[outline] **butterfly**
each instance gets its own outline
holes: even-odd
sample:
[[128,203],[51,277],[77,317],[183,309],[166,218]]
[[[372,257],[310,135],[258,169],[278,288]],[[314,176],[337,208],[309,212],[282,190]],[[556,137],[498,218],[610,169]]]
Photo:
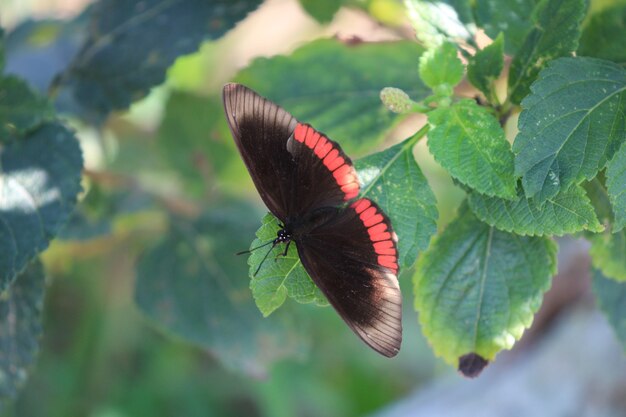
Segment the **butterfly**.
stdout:
[[360,184],[352,163],[337,143],[307,124],[301,123],[285,110],[243,85],[231,83],[223,87],[223,102],[227,120],[234,140],[259,194],[268,209],[282,223],[271,245],[286,244],[285,255],[289,244],[294,243],[303,267],[347,325],[370,347],[384,356],[393,357],[398,353],[402,341],[401,296],[398,281],[398,262],[397,239],[389,219],[376,203],[367,198],[359,198]]

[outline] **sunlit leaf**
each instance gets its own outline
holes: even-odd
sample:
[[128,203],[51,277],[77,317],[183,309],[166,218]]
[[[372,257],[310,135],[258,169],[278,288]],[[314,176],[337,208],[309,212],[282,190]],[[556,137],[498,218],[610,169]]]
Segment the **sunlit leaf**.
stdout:
[[541,74],[532,87],[532,93],[522,103],[523,110],[519,119],[519,132],[513,145],[516,174],[522,177],[522,183],[527,197],[533,197],[542,202],[574,184],[594,177],[613,156],[626,137],[626,93],[626,70],[610,62],[591,58],[563,58],[552,62]]
[[594,267],[601,270],[605,276],[621,281],[626,281],[626,228],[613,234],[608,227],[604,233],[588,236],[591,243],[590,253],[592,261]]
[[464,23],[455,7],[447,2],[443,1],[404,0],[407,12],[415,31],[418,40],[428,48],[434,48],[446,41],[455,43],[461,41],[466,41],[472,37],[473,33],[473,28]]
[[434,89],[442,85],[448,86],[450,90],[460,82],[463,76],[464,67],[457,55],[457,48],[452,43],[446,42],[435,48],[429,50],[420,56],[419,74],[425,84]]

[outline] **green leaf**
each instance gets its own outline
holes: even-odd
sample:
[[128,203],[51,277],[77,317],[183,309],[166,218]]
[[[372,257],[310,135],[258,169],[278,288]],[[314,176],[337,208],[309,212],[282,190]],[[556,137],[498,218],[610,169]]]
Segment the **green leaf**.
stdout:
[[1,27],[0,30],[0,74],[4,71],[5,63],[5,48],[4,44],[5,42],[4,35],[4,31]]
[[608,229],[604,233],[592,235],[588,237],[591,242],[590,254],[593,266],[598,269],[602,270],[603,274],[618,281],[626,281],[626,228],[616,233],[612,233]]
[[489,1],[480,1],[476,2],[475,14],[478,25],[483,28],[488,36],[493,39],[501,33],[505,34],[506,42],[504,46],[506,52],[514,56],[524,41],[526,35],[533,25],[531,18],[533,14],[532,11],[536,6],[537,0],[518,0],[514,1],[506,0],[491,0]]
[[466,185],[485,195],[511,199],[516,199],[516,183],[513,173],[514,169],[512,152],[503,131],[495,117],[484,108],[477,105],[473,100],[462,100],[449,107],[444,107],[436,109],[428,114],[429,122],[432,128],[428,135],[428,143],[430,151],[438,162],[455,178]]
[[616,232],[623,229],[626,224],[626,141],[608,164],[606,174],[606,184],[615,219],[613,226],[613,231]]
[[285,316],[279,316],[271,320],[264,320],[256,309],[248,287],[248,276],[245,260],[234,255],[236,251],[246,246],[246,242],[252,234],[259,214],[246,205],[231,203],[222,203],[195,221],[173,219],[171,229],[164,239],[142,256],[137,268],[137,279],[135,291],[136,302],[143,312],[161,328],[210,351],[229,368],[257,375],[265,373],[269,364],[280,358],[293,356],[300,353],[302,340]]
[[492,102],[495,97],[494,82],[498,79],[502,71],[504,62],[504,38],[501,32],[493,43],[481,50],[477,51],[475,55],[469,61],[467,71],[468,80],[477,88]]
[[578,56],[589,56],[609,60],[618,63],[626,63],[626,34],[626,5],[622,4],[609,7],[592,16],[583,30],[578,51]]
[[219,38],[260,4],[261,0],[190,0],[186,1],[158,0],[102,0],[94,5],[89,36],[78,54],[57,80],[56,87],[66,88],[79,103],[96,115],[103,117],[115,109],[125,109],[134,101],[146,96],[150,88],[163,82],[167,68],[180,56],[196,51],[203,40]]
[[[429,49],[437,47],[446,41],[457,43],[471,40],[474,31],[471,26],[465,25],[459,15],[458,11],[466,9],[459,7],[455,8],[444,1],[434,2],[419,0],[404,0],[409,18],[415,30],[418,40]],[[470,16],[461,16],[467,20]]]
[[419,71],[420,76],[426,85],[434,89],[442,85],[448,87],[451,93],[453,88],[462,80],[464,67],[457,55],[457,50],[455,46],[448,42],[444,42],[439,46],[429,50],[422,54],[420,58]]
[[532,199],[527,199],[524,195],[522,189],[518,194],[518,199],[513,201],[504,200],[494,197],[488,197],[474,192],[469,195],[468,202],[475,215],[482,221],[501,230],[522,235],[548,235],[555,235],[560,236],[577,232],[584,229],[599,233],[604,229],[597,219],[594,209],[582,188],[578,186],[574,186],[569,189],[547,200],[543,206]]
[[415,63],[423,49],[413,42],[404,41],[375,43],[366,43],[350,46],[335,40],[318,40],[301,47],[291,55],[257,59],[250,66],[239,73],[234,80],[250,87],[279,104],[301,121],[309,123],[342,145],[343,149],[349,153],[369,147],[391,129],[399,118],[387,111],[380,101],[379,94],[382,88],[392,85],[403,90],[416,100],[426,97],[430,92],[421,82],[414,70]]
[[[252,252],[248,260],[250,268],[249,272],[251,277],[250,287],[257,306],[264,316],[268,316],[285,302],[288,296],[301,303],[314,303],[321,306],[329,305],[327,300],[320,290],[312,281],[300,261],[295,244],[289,245],[288,255],[282,256],[286,246],[282,244],[275,246],[268,255],[269,245],[267,250],[260,249]],[[255,248],[275,239],[280,228],[277,220],[272,214],[268,214],[264,217],[262,225],[256,232],[257,238],[253,241],[250,247]]]
[[308,14],[321,23],[327,23],[331,21],[336,13],[342,7],[343,0],[300,0],[300,4]]
[[213,97],[202,97],[182,92],[173,92],[167,102],[165,113],[157,134],[157,145],[162,157],[184,181],[184,185],[195,195],[206,194],[208,190],[215,186],[215,182],[222,182],[234,177],[238,182],[242,177],[241,162],[226,124],[221,101]]
[[534,81],[542,68],[550,61],[556,58],[568,55],[577,50],[580,33],[580,23],[585,13],[585,0],[542,0],[538,5],[533,16],[534,26],[528,34],[511,64],[508,83],[509,89],[509,100],[517,105],[530,93],[530,86]]
[[13,285],[0,295],[0,359],[0,401],[15,397],[18,391],[24,384],[30,370],[34,364],[39,348],[39,341],[42,331],[42,311],[45,287],[44,272],[40,261],[31,263],[18,277]]
[[[556,245],[550,239],[543,237],[524,237],[500,231],[481,222],[464,205],[458,216],[419,258],[414,279],[415,302],[423,332],[428,339],[436,354],[452,365],[463,367],[463,359],[473,355],[484,361],[491,361],[500,350],[509,349],[520,339],[525,329],[529,327],[556,270]],[[468,374],[474,377],[482,368]]]
[[592,271],[593,277],[592,286],[596,299],[598,305],[607,318],[609,322],[615,331],[618,338],[626,350],[626,283],[622,282],[617,282],[604,276],[600,270],[594,268]]
[[49,240],[55,236],[67,220],[75,205],[77,196],[81,189],[80,180],[83,161],[79,145],[72,133],[58,123],[47,123],[26,137],[11,142],[4,146],[0,154],[0,291],[5,290],[19,272],[20,273],[30,260],[47,247]]
[[602,225],[609,225],[613,223],[614,217],[608,194],[605,185],[605,180],[603,172],[601,172],[591,180],[582,184],[591,202],[597,217]]
[[413,137],[383,151],[358,160],[355,165],[362,187],[361,195],[370,198],[380,206],[390,219],[398,238],[399,264],[401,269],[408,269],[413,265],[417,257],[418,251],[424,251],[428,246],[431,236],[436,233],[438,214],[435,197],[414,158],[413,151],[415,141]]
[[613,156],[626,137],[626,124],[624,117],[626,110],[626,71],[611,62],[589,58],[564,58],[552,61],[532,87],[532,93],[522,103],[523,110],[518,121],[519,132],[513,145],[516,175],[521,176],[526,197],[535,197],[540,203],[574,184],[593,178]]
[[6,142],[11,136],[24,134],[36,128],[43,122],[52,118],[54,113],[51,107],[45,98],[41,97],[31,90],[25,82],[16,77],[10,76],[6,77],[0,77],[0,142]]

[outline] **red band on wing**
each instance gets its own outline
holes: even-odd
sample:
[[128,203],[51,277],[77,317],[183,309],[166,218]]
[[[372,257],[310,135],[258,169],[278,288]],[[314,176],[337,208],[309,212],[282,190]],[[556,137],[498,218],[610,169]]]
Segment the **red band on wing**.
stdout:
[[298,123],[293,133],[294,139],[310,148],[313,152],[322,162],[332,174],[344,194],[344,200],[350,200],[356,197],[359,192],[359,185],[357,175],[351,163],[339,148],[338,145],[319,133],[309,125]]
[[389,268],[396,274],[398,270],[397,259],[397,251],[390,227],[383,214],[370,200],[363,198],[353,203],[351,206],[356,212],[366,228],[373,246],[375,252],[378,256],[377,261],[379,265]]

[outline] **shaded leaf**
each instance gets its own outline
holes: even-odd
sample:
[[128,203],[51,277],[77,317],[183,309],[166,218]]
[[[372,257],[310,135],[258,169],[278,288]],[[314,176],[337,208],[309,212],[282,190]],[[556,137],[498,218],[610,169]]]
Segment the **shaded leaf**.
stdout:
[[31,90],[25,82],[18,78],[13,76],[0,77],[0,142],[6,142],[11,136],[24,134],[34,129],[46,120],[50,120],[54,114],[51,107],[45,98],[40,96]]
[[504,62],[504,38],[501,32],[493,43],[483,49],[478,51],[469,61],[467,69],[467,76],[469,81],[485,95],[488,99],[493,101],[495,96],[494,83],[499,77],[502,71]]
[[321,23],[327,23],[331,21],[336,13],[342,7],[343,0],[299,0],[301,5],[308,14]]
[[626,34],[626,5],[622,4],[609,7],[592,16],[587,24],[584,28],[580,40],[580,44],[578,51],[578,56],[589,56],[608,60],[619,63],[626,63]]
[[477,105],[473,100],[462,100],[449,107],[444,107],[436,109],[428,114],[429,122],[432,128],[428,135],[428,144],[430,151],[438,162],[457,180],[481,193],[486,195],[512,199],[516,198],[516,182],[514,176],[513,156],[503,131],[495,117],[484,108]]
[[163,82],[166,70],[178,56],[196,51],[203,40],[219,38],[259,5],[260,0],[102,0],[94,5],[88,39],[65,72],[57,79],[56,87],[68,89],[78,102],[95,115],[103,117],[114,109],[125,109],[134,101],[146,95],[150,88]]
[[585,13],[585,0],[542,0],[537,6],[533,15],[533,26],[513,59],[509,73],[508,87],[509,100],[517,105],[530,93],[530,87],[543,67],[550,61],[556,58],[568,55],[577,50],[580,33],[580,23]]
[[402,89],[416,100],[426,97],[430,92],[421,82],[414,70],[416,61],[423,50],[413,42],[405,41],[361,44],[349,46],[335,40],[318,40],[301,47],[291,55],[257,59],[250,66],[239,73],[234,80],[252,88],[283,107],[301,121],[309,123],[342,145],[343,149],[349,153],[369,147],[386,133],[399,118],[388,112],[380,101],[379,94],[384,87],[391,86]]
[[490,38],[494,39],[501,33],[505,34],[506,41],[504,48],[507,53],[513,55],[518,51],[524,41],[526,35],[533,25],[532,18],[532,12],[536,5],[537,0],[517,0],[515,1],[505,0],[476,1],[475,15],[478,25],[485,30],[485,32]]
[[[469,7],[456,7],[443,1],[434,2],[419,0],[405,0],[405,5],[407,9],[408,15],[415,30],[418,40],[422,43],[429,49],[436,47],[446,41],[457,43],[461,41],[466,41],[471,39],[473,35],[473,31],[470,26],[466,26],[461,18],[464,17],[469,21]],[[464,16],[459,16],[458,10],[465,11]],[[458,6],[462,4],[454,4]]]
[[254,304],[248,286],[249,282],[245,260],[233,254],[247,245],[246,242],[252,234],[259,214],[246,205],[232,203],[222,204],[217,209],[208,211],[198,220],[191,222],[181,219],[173,219],[172,228],[166,237],[153,248],[143,255],[138,265],[135,298],[142,311],[160,327],[210,351],[228,367],[256,375],[265,373],[269,364],[278,359],[299,354],[302,347],[301,337],[283,316],[268,320],[263,319]]
[[80,148],[73,134],[60,124],[48,123],[24,138],[11,142],[3,147],[0,154],[0,291],[5,289],[30,260],[47,247],[49,240],[55,236],[67,220],[75,205],[77,196],[81,189],[80,180],[83,161]]
[[623,143],[619,151],[615,155],[608,165],[606,173],[606,184],[614,215],[613,231],[616,232],[623,229],[626,224],[626,142]]
[[438,214],[435,197],[427,181],[416,162],[413,153],[415,141],[413,137],[387,149],[358,160],[355,165],[362,185],[360,195],[370,198],[380,206],[390,219],[398,238],[399,264],[401,269],[408,269],[413,265],[417,257],[418,251],[422,251],[427,248],[432,235],[436,233]]
[[[329,304],[319,288],[315,285],[302,265],[297,252],[296,245],[292,242],[286,256],[282,256],[285,249],[285,244],[276,245],[268,254],[270,246],[265,249],[260,249],[252,252],[248,259],[249,271],[251,278],[250,286],[258,308],[266,317],[283,304],[288,296],[301,303],[314,303],[321,306]],[[256,232],[257,237],[249,247],[254,248],[271,241],[275,239],[280,228],[277,220],[272,214],[268,214],[264,217],[262,226]]]
[[522,103],[523,110],[518,122],[519,132],[513,145],[516,175],[522,176],[522,183],[527,197],[533,197],[542,202],[574,184],[594,177],[613,156],[626,137],[626,122],[624,116],[626,112],[626,71],[613,63],[591,58],[564,58],[552,61],[532,87],[532,93]]
[[619,281],[626,281],[626,228],[616,233],[612,233],[608,228],[604,233],[587,236],[591,243],[590,253],[593,266],[602,271],[604,275]]
[[452,94],[452,88],[460,82],[463,76],[464,67],[457,55],[457,48],[451,43],[445,42],[435,48],[430,49],[421,55],[419,62],[419,73],[422,80],[425,84],[434,89],[442,85],[447,86]]
[[604,276],[600,270],[593,268],[592,273],[593,280],[592,285],[593,291],[596,297],[596,302],[607,318],[624,348],[626,349],[626,283],[613,280]]
[[535,237],[524,237],[500,231],[481,222],[464,205],[456,218],[419,258],[414,279],[415,302],[423,332],[430,342],[436,354],[449,363],[462,368],[468,365],[463,359],[479,357],[490,362],[501,349],[509,349],[520,339],[525,329],[529,327],[556,270],[556,246],[549,238]]
[[18,390],[23,386],[34,363],[39,349],[39,341],[42,331],[42,320],[41,316],[44,298],[45,284],[43,266],[37,261],[29,265],[17,278],[14,284],[0,295],[0,400],[12,398],[16,396]]
[[612,210],[608,194],[605,185],[605,180],[603,172],[601,172],[591,180],[582,184],[590,200],[599,221],[604,225],[612,224],[614,220],[614,216]]
[[482,221],[501,230],[515,233],[521,235],[555,235],[560,236],[577,232],[584,229],[600,233],[603,229],[596,216],[594,209],[582,188],[575,186],[549,199],[542,206],[532,199],[527,199],[520,190],[517,200],[512,201],[500,199],[495,197],[487,197],[475,192],[470,194],[468,200],[470,206],[475,215]]

